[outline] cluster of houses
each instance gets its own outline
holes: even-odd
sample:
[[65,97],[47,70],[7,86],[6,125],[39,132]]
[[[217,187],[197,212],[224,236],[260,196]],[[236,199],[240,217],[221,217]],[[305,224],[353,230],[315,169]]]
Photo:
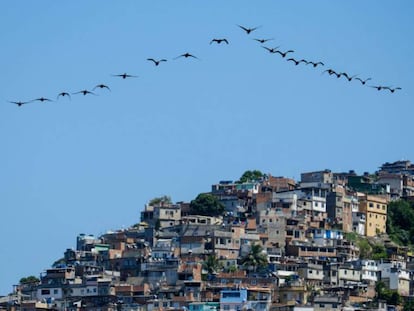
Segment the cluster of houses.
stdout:
[[[334,173],[329,170],[303,173],[299,182],[289,178],[264,175],[261,179],[244,182],[223,181],[213,185],[210,194],[225,206],[224,214],[217,217],[193,214],[190,203],[161,201],[146,205],[141,214],[141,222],[126,229],[106,233],[98,237],[82,234],[77,237],[76,249],[66,249],[63,257],[41,275],[39,280],[16,285],[12,294],[0,298],[0,310],[135,310],[139,311],[174,310],[206,311],[213,310],[258,310],[293,311],[354,310],[367,309],[375,294],[375,283],[381,280],[390,289],[407,298],[414,295],[414,258],[406,250],[385,239],[388,202],[398,199],[410,200],[414,198],[414,165],[407,160],[383,164],[375,174],[357,175],[353,170],[346,173]],[[379,240],[387,249],[388,259],[360,259],[360,248],[351,240],[346,238],[348,234]],[[239,261],[250,254],[252,245],[259,244],[269,263],[265,269],[242,266]],[[205,265],[208,256],[214,256],[220,268],[212,272]],[[387,309],[381,304],[377,309]]]

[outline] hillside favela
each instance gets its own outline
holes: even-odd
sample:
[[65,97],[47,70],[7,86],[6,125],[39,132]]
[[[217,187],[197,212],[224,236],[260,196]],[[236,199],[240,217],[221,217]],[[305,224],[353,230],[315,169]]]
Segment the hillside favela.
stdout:
[[406,160],[380,164],[376,172],[334,172],[329,169],[301,173],[299,180],[248,169],[236,180],[219,180],[208,189],[200,189],[201,193],[189,202],[175,202],[167,195],[151,198],[129,227],[107,232],[99,236],[81,233],[74,237],[74,247],[63,251],[50,266],[41,271],[16,279],[16,285],[10,285],[10,294],[0,297],[0,310],[69,310],[123,310],[134,311],[179,310],[202,311],[264,310],[281,311],[367,310],[414,310],[414,255],[411,251],[414,239],[414,164]]

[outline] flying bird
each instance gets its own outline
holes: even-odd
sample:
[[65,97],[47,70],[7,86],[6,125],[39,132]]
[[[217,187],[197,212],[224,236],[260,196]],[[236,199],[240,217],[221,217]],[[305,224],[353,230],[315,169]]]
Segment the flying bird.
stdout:
[[364,80],[358,77],[356,77],[355,80],[359,80],[363,86],[364,85],[365,85],[367,81],[372,80],[371,78],[368,78]]
[[374,88],[378,90],[379,91],[383,89],[388,89],[391,87],[385,86],[371,86],[369,87]]
[[394,88],[390,87],[384,87],[382,88],[387,89],[392,93],[393,93],[397,90],[401,90],[403,88],[399,87]]
[[237,26],[244,30],[247,34],[249,34],[259,28],[261,27],[259,26],[253,28],[249,28],[239,25]]
[[218,44],[221,44],[223,42],[227,44],[229,44],[228,40],[224,38],[222,39],[213,39],[210,41],[210,45],[211,44],[214,42]]
[[271,48],[264,46],[262,46],[263,48],[267,50],[271,53],[276,53],[277,52],[277,48],[281,47],[280,46],[274,47],[276,48]]
[[129,78],[133,78],[133,77],[135,78],[139,76],[132,75],[125,73],[122,74],[118,74],[114,75],[111,76],[117,77],[121,77],[123,79]]
[[38,101],[42,102],[47,101],[53,101],[47,98],[41,97],[42,98],[38,98],[31,101],[30,102]]
[[99,88],[104,89],[104,88],[109,90],[110,92],[111,90],[107,85],[101,84],[99,84],[95,86],[92,90],[96,90],[94,89]]
[[341,75],[342,74],[335,72],[335,71],[331,69],[326,69],[328,70],[323,71],[322,74],[326,72],[330,75],[336,75],[338,79]]
[[191,57],[197,59],[198,59],[197,57],[187,52],[187,53],[182,54],[178,56],[175,58],[173,59],[177,59],[182,57],[187,58]]
[[15,104],[20,107],[21,106],[25,104],[27,104],[30,102],[25,102],[19,101],[15,102],[17,101],[9,101],[9,103],[11,103]]
[[344,72],[339,74],[345,77],[346,77],[347,80],[350,81],[358,75],[349,76],[347,73]]
[[292,53],[295,51],[293,50],[289,50],[285,52],[282,52],[278,50],[277,49],[276,53],[279,53],[284,59],[288,53]]
[[65,96],[69,97],[70,100],[71,98],[71,97],[69,93],[67,92],[62,92],[58,94],[57,98],[58,100],[60,96],[65,97]]
[[314,62],[310,61],[306,64],[308,65],[309,64],[313,65],[313,67],[317,67],[319,65],[324,66],[324,63],[323,63],[319,61],[320,62]]
[[262,44],[267,42],[268,41],[275,40],[273,38],[267,39],[261,39],[255,38],[252,40],[254,40]]
[[155,66],[157,66],[162,62],[167,62],[167,60],[165,59],[156,60],[152,58],[149,58],[146,60],[151,61],[153,62]]
[[96,95],[96,94],[90,91],[86,90],[81,90],[81,91],[74,93],[71,94],[83,94],[85,96],[89,94]]
[[300,61],[293,59],[295,58],[290,58],[286,60],[288,61],[292,61],[294,62],[296,66],[300,64],[302,62],[306,63],[306,64],[309,62],[304,59],[298,60]]

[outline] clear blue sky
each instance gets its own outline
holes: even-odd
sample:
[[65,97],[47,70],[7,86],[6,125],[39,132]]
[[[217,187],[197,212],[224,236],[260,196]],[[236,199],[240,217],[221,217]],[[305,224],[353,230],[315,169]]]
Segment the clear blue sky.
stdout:
[[[299,178],[301,172],[330,168],[334,171],[375,171],[383,162],[404,159],[414,160],[414,145],[412,141],[414,106],[413,93],[414,5],[412,1],[349,0],[345,1],[137,1],[133,0],[117,1],[25,1],[0,2],[0,119],[1,150],[0,201],[2,223],[0,227],[0,294],[7,294],[21,277],[40,273],[63,255],[64,250],[75,246],[76,234],[99,234],[138,222],[140,210],[150,198],[166,194],[176,201],[191,201],[198,193],[210,190],[210,185],[224,179],[236,180],[246,169],[257,169],[273,175]],[[275,38],[265,46],[295,50],[294,57],[325,62],[325,69],[293,64],[267,51],[251,38]],[[359,82],[336,78],[320,73],[328,68],[373,79],[369,85],[389,85],[403,88],[393,94],[362,86]],[[41,97],[53,99],[62,91],[73,92],[91,88],[100,83],[108,84],[112,91],[96,90],[97,96],[72,95],[72,101],[62,97],[56,102],[35,102],[19,107],[7,101],[27,101]],[[248,36],[236,24],[261,27]],[[123,80],[110,75],[125,72],[140,77]],[[212,38],[227,38],[231,44],[209,45]],[[185,52],[194,53],[199,59],[172,59]],[[169,59],[157,67],[147,61],[148,57]]]

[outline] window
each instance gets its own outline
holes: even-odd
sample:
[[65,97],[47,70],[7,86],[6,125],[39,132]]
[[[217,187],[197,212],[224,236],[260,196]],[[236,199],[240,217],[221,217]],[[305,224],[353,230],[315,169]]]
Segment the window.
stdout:
[[50,290],[46,289],[42,289],[41,291],[41,295],[49,295],[50,294]]
[[230,310],[230,305],[224,305],[223,308],[223,310],[227,311]]
[[58,289],[54,289],[53,294],[57,295],[58,293]]
[[371,201],[369,204],[370,209],[371,208],[375,207],[374,206],[374,205]]

